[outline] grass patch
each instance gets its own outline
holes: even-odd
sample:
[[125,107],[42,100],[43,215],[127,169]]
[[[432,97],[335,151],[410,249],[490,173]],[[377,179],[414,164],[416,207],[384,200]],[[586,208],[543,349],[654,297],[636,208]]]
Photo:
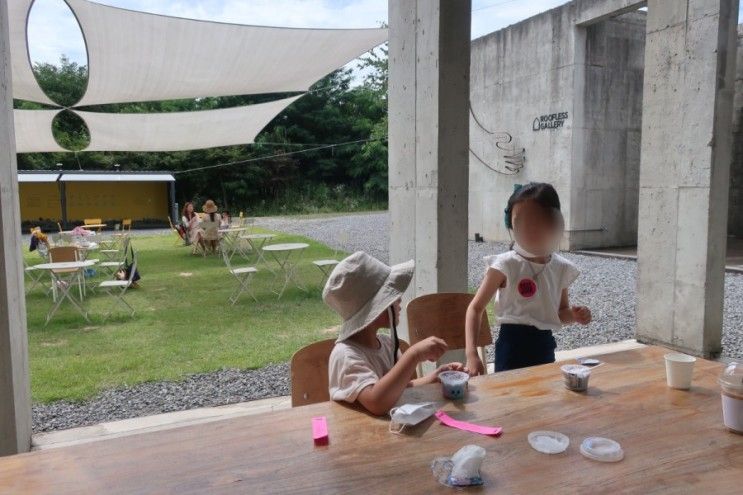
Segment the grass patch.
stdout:
[[[51,304],[51,298],[38,288],[26,295],[27,306],[31,387],[34,401],[84,400],[104,389],[151,381],[181,379],[184,375],[228,368],[251,369],[289,360],[293,352],[310,342],[334,336],[327,329],[338,324],[338,317],[321,301],[320,272],[310,261],[334,256],[333,249],[300,236],[281,234],[273,242],[306,242],[311,246],[303,252],[299,273],[309,292],[290,287],[279,301],[272,291],[281,282],[264,267],[258,266],[260,271],[252,281],[258,304],[245,293],[235,307],[229,304],[228,297],[237,285],[218,256],[192,256],[190,248],[175,246],[171,235],[133,236],[132,244],[138,255],[142,278],[139,289],[129,291],[125,298],[137,310],[133,319],[119,309],[106,321],[103,317],[113,300],[104,294],[89,294],[85,302],[92,323],[88,324],[68,303],[64,303],[49,325],[44,327],[46,314]],[[251,265],[255,260],[246,261],[234,256],[234,266]],[[41,262],[35,253],[25,253],[31,265]],[[89,287],[109,277],[99,273],[90,282]]]

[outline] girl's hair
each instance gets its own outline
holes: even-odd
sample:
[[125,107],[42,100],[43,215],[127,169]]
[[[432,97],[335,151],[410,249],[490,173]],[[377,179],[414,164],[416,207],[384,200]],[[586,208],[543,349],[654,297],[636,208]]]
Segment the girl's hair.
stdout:
[[193,203],[191,202],[187,202],[184,204],[182,216],[184,216],[187,220],[191,220],[192,217],[196,215],[197,214],[193,211],[189,212],[188,207],[193,205]]
[[544,208],[546,212],[551,216],[560,211],[560,201],[558,195],[552,184],[532,182],[522,186],[517,186],[508,201],[505,211],[505,224],[508,229],[513,229],[512,218],[513,207],[518,203],[526,201],[532,201]]

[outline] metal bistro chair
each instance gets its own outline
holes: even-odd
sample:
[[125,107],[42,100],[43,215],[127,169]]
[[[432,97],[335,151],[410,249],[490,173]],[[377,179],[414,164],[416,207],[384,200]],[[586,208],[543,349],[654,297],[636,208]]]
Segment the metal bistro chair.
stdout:
[[98,266],[106,270],[111,276],[124,265],[130,244],[130,240],[129,236],[125,236],[122,241],[120,249],[108,250],[102,250],[100,252],[107,251],[106,255],[109,260],[98,263]]
[[111,314],[115,305],[118,304],[128,309],[130,313],[130,317],[133,317],[135,313],[135,309],[123,298],[129,288],[134,284],[133,279],[134,275],[137,271],[137,258],[135,253],[132,260],[132,264],[130,273],[127,279],[123,280],[106,280],[97,285],[98,289],[102,289],[110,296],[114,299],[113,303],[104,317],[104,318],[108,318]]
[[341,261],[337,259],[339,250],[344,249],[348,243],[349,236],[348,232],[341,232],[336,239],[336,246],[334,250],[333,258],[316,260],[312,262],[320,271],[323,274],[320,282],[320,287],[324,286],[325,282],[336,265]]
[[242,293],[246,291],[257,303],[258,301],[249,285],[253,276],[257,273],[257,269],[251,266],[239,267],[232,267],[227,247],[225,246],[220,246],[223,260],[230,274],[235,278],[238,283],[238,287],[234,290],[229,299],[231,304],[235,305]]
[[[49,257],[49,262],[55,263],[58,262],[69,262],[80,261],[80,255],[77,247],[73,246],[60,246],[49,249],[48,255]],[[77,272],[75,283],[78,287],[80,300],[83,300],[85,292],[84,274],[83,270],[76,268],[71,269],[64,269],[54,270],[55,274]],[[59,288],[57,286],[53,277],[52,280],[52,288],[53,300],[56,301],[58,296],[57,293]]]

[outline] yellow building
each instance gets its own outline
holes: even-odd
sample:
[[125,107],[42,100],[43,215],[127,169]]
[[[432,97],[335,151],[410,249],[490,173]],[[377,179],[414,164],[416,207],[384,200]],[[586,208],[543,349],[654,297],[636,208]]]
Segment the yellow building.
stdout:
[[59,222],[65,225],[80,225],[85,218],[100,218],[105,222],[118,222],[125,218],[130,218],[135,222],[145,220],[158,220],[164,223],[171,214],[174,202],[174,177],[170,173],[160,172],[82,172],[18,171],[21,220],[30,223],[48,221]]

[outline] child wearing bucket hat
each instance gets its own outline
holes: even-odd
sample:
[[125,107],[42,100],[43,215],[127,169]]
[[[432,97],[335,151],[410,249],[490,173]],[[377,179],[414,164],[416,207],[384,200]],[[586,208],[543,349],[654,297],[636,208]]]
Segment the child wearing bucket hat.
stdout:
[[[323,290],[323,301],[343,318],[338,339],[329,359],[329,392],[332,400],[352,403],[357,402],[374,415],[384,415],[396,404],[406,387],[435,382],[440,372],[446,370],[463,370],[462,363],[450,363],[423,377],[411,380],[417,365],[426,360],[434,361],[441,357],[448,348],[442,339],[430,337],[412,346],[404,353],[400,354],[396,328],[399,317],[400,301],[412,278],[414,270],[414,261],[410,261],[390,267],[364,252],[358,251],[340,262],[332,272]],[[391,337],[377,332],[383,328],[391,328]]]

